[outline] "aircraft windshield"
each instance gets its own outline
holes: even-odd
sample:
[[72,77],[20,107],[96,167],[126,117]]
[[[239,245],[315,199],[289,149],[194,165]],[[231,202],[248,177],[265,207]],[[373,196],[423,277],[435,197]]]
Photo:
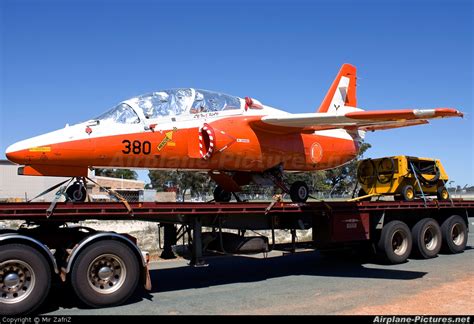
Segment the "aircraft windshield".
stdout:
[[139,123],[140,119],[133,109],[129,105],[122,103],[108,111],[100,116],[96,118],[96,120],[107,121],[122,124],[128,124]]

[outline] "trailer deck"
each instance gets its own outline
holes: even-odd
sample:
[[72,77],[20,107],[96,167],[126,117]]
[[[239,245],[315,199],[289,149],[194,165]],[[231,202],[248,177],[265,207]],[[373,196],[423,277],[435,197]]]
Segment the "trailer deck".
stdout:
[[0,203],[0,220],[11,220],[69,222],[82,221],[90,219],[103,220],[135,220],[163,222],[180,219],[184,220],[194,216],[228,216],[237,215],[250,218],[269,215],[291,217],[312,216],[330,213],[334,214],[351,212],[355,214],[382,211],[388,212],[417,211],[445,211],[459,209],[469,213],[468,217],[474,217],[474,200],[453,199],[444,201],[433,200],[424,202],[423,200],[410,202],[400,201],[367,201],[359,202],[337,201],[322,201],[302,203],[278,202],[206,203],[176,203],[172,202],[150,203],[130,203],[132,213],[121,202],[99,203],[57,203],[52,214],[48,216],[45,211],[50,207],[50,203],[45,202],[19,203]]
[[[275,230],[280,229],[290,230],[294,249],[296,240],[296,231],[312,229],[310,245],[316,249],[328,250],[342,247],[346,248],[369,247],[391,263],[403,263],[412,253],[427,259],[436,257],[442,248],[449,253],[460,253],[466,248],[469,217],[474,217],[474,201],[457,199],[441,201],[364,201],[360,202],[340,201],[319,201],[303,203],[280,202],[194,203],[129,203],[125,202],[95,203],[0,203],[0,220],[24,220],[27,224],[16,229],[0,229],[0,314],[18,314],[30,312],[40,305],[47,296],[52,279],[56,276],[63,282],[70,282],[75,293],[83,302],[93,307],[111,306],[121,304],[131,296],[140,282],[148,289],[152,288],[147,268],[148,256],[137,246],[137,240],[128,234],[121,234],[108,231],[102,232],[83,226],[62,226],[67,223],[89,220],[104,220],[125,221],[136,220],[160,223],[164,228],[164,245],[162,257],[173,257],[172,245],[176,244],[178,237],[187,234],[191,266],[205,266],[204,253],[205,249],[234,254],[267,252],[275,248]],[[248,230],[271,230],[272,241],[264,235],[249,236],[244,233]],[[221,229],[237,229],[239,234],[225,232]],[[32,277],[38,278],[38,285],[30,285]]]

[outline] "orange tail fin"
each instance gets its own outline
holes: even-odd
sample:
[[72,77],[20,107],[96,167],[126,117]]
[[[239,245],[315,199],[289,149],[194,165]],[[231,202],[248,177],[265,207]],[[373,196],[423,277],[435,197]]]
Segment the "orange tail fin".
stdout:
[[322,113],[329,112],[333,112],[337,110],[340,106],[348,106],[355,107],[357,106],[356,99],[356,69],[353,65],[347,64],[343,64],[340,70],[328,91],[319,108],[316,112]]

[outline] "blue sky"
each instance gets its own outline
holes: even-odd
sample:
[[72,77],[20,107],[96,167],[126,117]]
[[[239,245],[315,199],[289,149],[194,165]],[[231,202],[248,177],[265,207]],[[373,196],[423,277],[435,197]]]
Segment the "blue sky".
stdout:
[[473,142],[473,6],[471,0],[433,1],[204,1],[52,1],[0,0],[0,83],[0,150],[2,155],[8,145],[20,140],[97,116],[121,100],[154,90],[179,87],[194,87],[215,90],[243,97],[252,96],[267,104],[293,112],[313,112],[321,101],[341,64],[351,63],[358,67],[358,106],[369,110],[377,109],[455,107],[465,112],[465,119],[434,120],[431,125],[368,133],[367,141],[373,145],[366,156],[375,157],[401,154],[440,158],[452,180],[461,185],[474,183]]

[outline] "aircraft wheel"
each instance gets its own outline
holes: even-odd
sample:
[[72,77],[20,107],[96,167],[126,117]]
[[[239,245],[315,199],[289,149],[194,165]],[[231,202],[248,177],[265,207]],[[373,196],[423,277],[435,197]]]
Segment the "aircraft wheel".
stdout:
[[437,196],[438,200],[445,200],[449,199],[449,194],[447,190],[444,186],[437,188]]
[[415,196],[415,194],[413,186],[409,185],[406,185],[402,190],[402,195],[405,201],[413,201]]
[[87,193],[86,189],[83,184],[79,182],[75,182],[75,183],[67,188],[66,193],[69,199],[74,202],[82,202],[86,201]]
[[308,187],[305,182],[301,181],[296,181],[291,185],[290,190],[290,195],[292,202],[306,202],[309,196],[309,191]]
[[117,241],[109,240],[93,243],[81,252],[73,266],[71,274],[71,283],[75,292],[82,302],[92,307],[100,307],[118,305],[123,303],[134,293],[137,288],[139,280],[139,264],[137,258],[131,249],[123,243]]
[[228,202],[230,201],[232,197],[230,192],[225,191],[223,188],[218,185],[214,190],[213,194],[214,196],[214,200],[217,202]]

